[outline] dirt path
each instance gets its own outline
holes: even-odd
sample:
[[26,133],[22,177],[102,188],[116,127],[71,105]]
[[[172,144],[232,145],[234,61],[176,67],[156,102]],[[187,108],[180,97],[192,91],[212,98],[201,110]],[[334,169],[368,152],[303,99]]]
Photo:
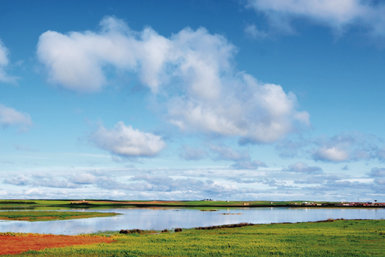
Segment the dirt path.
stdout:
[[31,250],[39,250],[47,248],[62,247],[74,245],[90,244],[99,243],[109,243],[113,241],[111,238],[99,236],[75,236],[53,235],[27,234],[18,234],[12,235],[4,234],[0,235],[0,255],[9,254],[17,254]]

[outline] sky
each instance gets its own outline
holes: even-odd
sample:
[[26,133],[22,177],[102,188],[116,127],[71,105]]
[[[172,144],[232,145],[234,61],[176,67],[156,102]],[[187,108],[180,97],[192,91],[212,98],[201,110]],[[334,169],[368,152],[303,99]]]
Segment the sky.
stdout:
[[94,1],[2,0],[0,11],[0,198],[57,199],[149,199],[172,200],[214,199],[219,200],[290,200],[385,201],[385,17],[385,3],[373,0],[202,0]]

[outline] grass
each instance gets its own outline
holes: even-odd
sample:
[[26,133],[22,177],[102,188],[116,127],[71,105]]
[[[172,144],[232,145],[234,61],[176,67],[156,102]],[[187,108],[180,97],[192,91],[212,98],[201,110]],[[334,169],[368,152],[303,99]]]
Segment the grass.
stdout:
[[216,228],[208,230],[188,229],[178,233],[172,232],[163,233],[147,231],[137,233],[121,234],[114,232],[102,234],[115,238],[115,242],[107,244],[83,245],[61,248],[46,249],[42,251],[33,251],[22,254],[21,256],[268,256],[272,255],[291,256],[385,256],[385,220],[339,220],[331,222],[256,225],[231,228]]
[[[199,207],[258,207],[272,207],[277,206],[298,207],[305,202],[303,201],[226,201],[140,201],[136,200],[124,201],[94,200],[78,201],[80,200],[0,200],[0,210],[8,210],[12,209],[17,210],[29,209],[38,210],[73,209],[74,208],[108,208],[131,207]],[[337,204],[332,202],[316,202],[321,204],[332,205]]]
[[0,220],[13,220],[36,221],[40,221],[59,220],[78,219],[82,218],[105,217],[117,215],[117,213],[113,213],[91,212],[80,212],[58,211],[0,211]]

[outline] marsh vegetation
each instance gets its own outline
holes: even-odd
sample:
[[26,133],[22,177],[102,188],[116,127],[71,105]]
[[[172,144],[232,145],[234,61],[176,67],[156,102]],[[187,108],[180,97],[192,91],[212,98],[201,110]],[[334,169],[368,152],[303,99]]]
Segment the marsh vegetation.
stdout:
[[61,220],[78,219],[87,218],[104,217],[108,217],[118,215],[118,213],[108,212],[84,212],[62,211],[0,211],[0,220],[10,220],[33,221],[46,221]]
[[55,248],[25,253],[21,256],[158,256],[266,256],[273,255],[296,256],[384,256],[385,248],[385,220],[331,220],[327,222],[312,222],[308,223],[251,225],[238,227],[220,227],[208,229],[187,229],[177,233],[173,232],[161,233],[154,231],[142,231],[138,233],[121,234],[117,232],[103,233],[97,235],[109,237],[115,241],[105,244],[80,245],[62,248]]

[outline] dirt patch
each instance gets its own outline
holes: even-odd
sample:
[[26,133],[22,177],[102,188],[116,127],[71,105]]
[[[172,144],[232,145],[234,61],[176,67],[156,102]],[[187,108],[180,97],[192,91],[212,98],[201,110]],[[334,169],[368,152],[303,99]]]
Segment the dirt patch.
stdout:
[[9,254],[17,254],[31,250],[41,250],[47,248],[63,247],[67,246],[76,245],[88,244],[103,243],[109,243],[114,240],[111,238],[99,236],[75,236],[53,235],[29,234],[0,234],[0,240],[1,244],[0,251],[0,255]]

